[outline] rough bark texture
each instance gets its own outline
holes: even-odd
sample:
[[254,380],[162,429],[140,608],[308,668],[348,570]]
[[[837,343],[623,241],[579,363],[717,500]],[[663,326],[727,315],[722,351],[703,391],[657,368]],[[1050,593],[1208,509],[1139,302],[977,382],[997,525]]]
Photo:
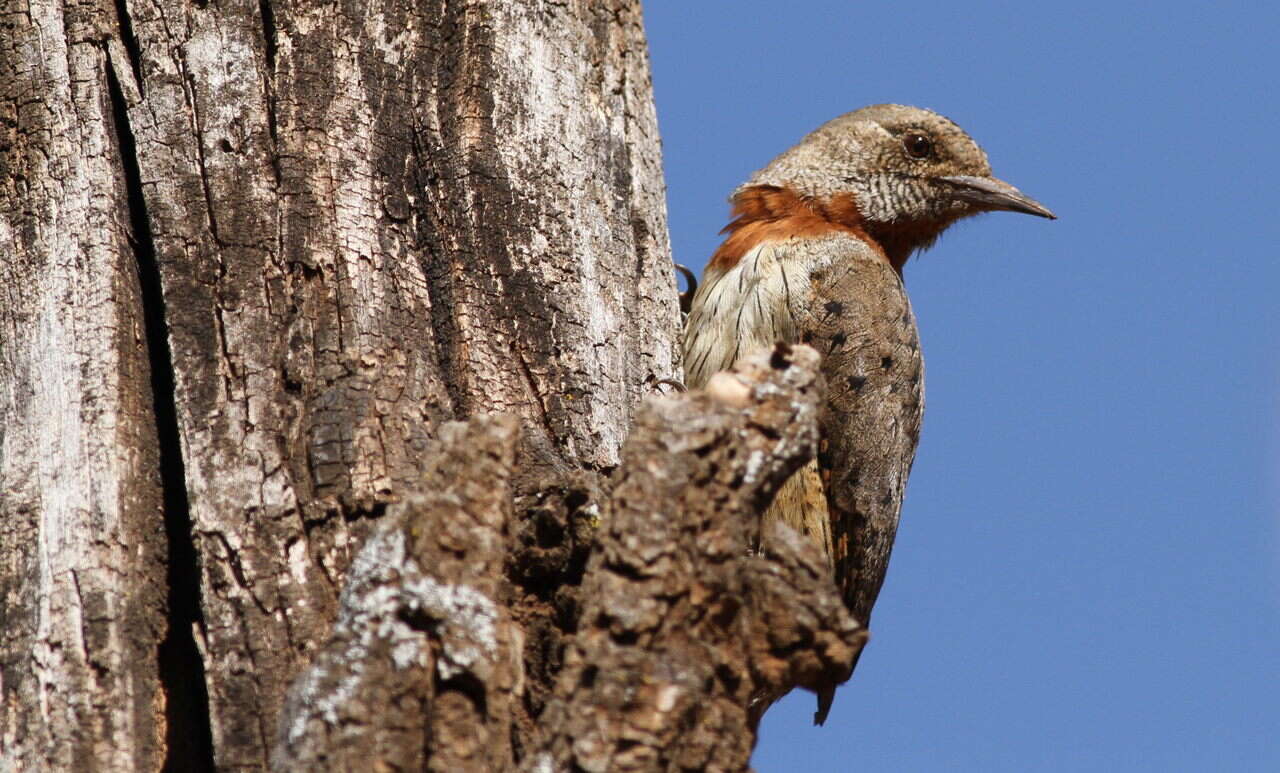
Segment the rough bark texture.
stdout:
[[742,377],[709,387],[710,396],[654,401],[640,414],[608,499],[604,526],[582,587],[583,608],[576,637],[569,643],[554,702],[543,717],[550,730],[553,768],[591,771],[738,770],[745,768],[756,736],[749,708],[755,697],[799,685],[815,689],[845,681],[867,636],[834,593],[830,569],[815,545],[776,523],[763,556],[751,549],[761,542],[760,517],[780,485],[812,456],[817,439],[816,417],[822,396],[816,351],[806,347],[756,355],[734,370]]
[[442,426],[443,449],[422,480],[426,493],[393,506],[355,559],[332,636],[294,688],[282,725],[277,768],[295,770],[384,768],[395,770],[512,770],[515,764],[513,723],[523,687],[523,633],[503,605],[504,566],[510,543],[514,476],[519,422],[508,414]]
[[163,453],[148,361],[151,318],[131,231],[130,204],[103,44],[110,21],[81,6],[62,8],[40,3],[4,2],[0,14],[0,751],[0,768],[13,770],[153,768],[164,755],[166,723],[161,685],[166,625],[166,543],[162,478],[173,471]]
[[[637,1],[444,0],[347,3],[0,0],[0,654],[0,767],[28,770],[266,769],[274,746],[280,767],[366,767],[369,760],[442,769],[669,767],[692,761],[741,769],[754,738],[741,722],[750,686],[769,680],[810,684],[838,678],[861,640],[813,555],[747,556],[760,502],[810,450],[815,386],[812,363],[763,365],[748,379],[761,385],[732,410],[696,397],[651,402],[624,452],[640,400],[675,375],[679,317],[669,261],[655,114]],[[288,687],[308,666],[287,712]]]
[[356,559],[333,634],[293,692],[285,711],[275,763],[281,770],[374,769],[647,771],[652,770],[743,770],[756,738],[750,709],[753,698],[799,685],[817,689],[845,680],[867,636],[833,591],[831,569],[814,544],[778,523],[764,554],[756,554],[762,513],[778,487],[814,453],[821,388],[816,351],[803,347],[760,354],[746,361],[728,386],[692,397],[652,398],[640,412],[617,471],[583,507],[595,514],[593,549],[580,580],[563,580],[555,590],[577,611],[562,648],[562,666],[540,712],[522,724],[522,697],[539,677],[525,670],[526,630],[507,610],[503,563],[513,528],[512,485],[518,467],[516,423],[508,417],[483,417],[444,428],[444,448],[423,480],[434,493],[392,507]]

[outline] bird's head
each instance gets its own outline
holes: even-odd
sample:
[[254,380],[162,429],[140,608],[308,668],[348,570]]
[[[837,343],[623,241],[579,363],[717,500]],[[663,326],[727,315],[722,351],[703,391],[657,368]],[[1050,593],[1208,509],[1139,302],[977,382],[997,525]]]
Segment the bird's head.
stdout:
[[913,251],[929,246],[948,225],[965,216],[1001,209],[1055,219],[1053,212],[1011,185],[993,176],[986,154],[973,139],[949,119],[925,109],[898,105],[875,105],[830,120],[756,174],[745,186],[768,185],[791,189],[803,198],[821,204],[851,196],[863,226],[898,265]]

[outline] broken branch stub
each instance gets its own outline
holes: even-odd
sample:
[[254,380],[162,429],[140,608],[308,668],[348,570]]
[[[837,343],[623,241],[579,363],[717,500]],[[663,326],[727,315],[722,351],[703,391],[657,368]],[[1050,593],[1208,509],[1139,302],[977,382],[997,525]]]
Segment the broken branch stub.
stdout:
[[813,455],[817,440],[816,418],[823,392],[817,353],[807,347],[780,347],[741,363],[729,377],[738,384],[691,395],[651,399],[639,413],[606,504],[601,533],[583,583],[579,631],[569,645],[555,697],[542,719],[553,730],[546,759],[529,761],[559,769],[627,771],[679,769],[746,770],[754,739],[749,705],[761,695],[782,693],[796,685],[815,687],[844,681],[866,636],[839,599],[825,561],[813,545],[784,527],[770,534],[760,555],[760,515],[779,486]]
[[[828,565],[813,544],[780,524],[762,536],[759,517],[782,482],[814,455],[823,389],[817,353],[806,347],[780,347],[742,362],[715,390],[649,399],[640,410],[614,476],[571,484],[577,513],[599,512],[584,571],[557,574],[554,550],[533,574],[514,525],[534,512],[517,509],[522,450],[519,419],[493,415],[444,426],[420,493],[392,507],[354,562],[332,635],[289,694],[274,760],[277,770],[355,769],[647,771],[672,769],[745,770],[755,741],[752,704],[798,686],[818,688],[845,680],[866,636],[839,599]],[[522,584],[552,583],[574,603],[514,606]],[[535,634],[539,627],[557,627],[554,657],[547,658]]]

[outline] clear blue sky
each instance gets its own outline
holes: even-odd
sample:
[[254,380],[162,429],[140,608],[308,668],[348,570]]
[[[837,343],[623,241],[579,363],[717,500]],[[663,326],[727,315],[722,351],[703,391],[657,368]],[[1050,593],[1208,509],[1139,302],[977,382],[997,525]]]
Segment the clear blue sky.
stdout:
[[996,173],[1056,210],[1058,222],[1001,212],[964,222],[906,268],[907,284],[920,324],[928,371],[924,430],[888,580],[876,610],[873,640],[824,729],[811,728],[812,695],[795,692],[766,718],[753,764],[766,771],[1280,771],[1280,411],[1280,154],[1279,7],[1273,3],[890,3],[649,0],[646,12],[667,177],[672,238],[676,259],[700,270],[727,219],[726,195],[737,183],[826,119],[869,103],[898,102],[933,108],[955,120],[987,149]]

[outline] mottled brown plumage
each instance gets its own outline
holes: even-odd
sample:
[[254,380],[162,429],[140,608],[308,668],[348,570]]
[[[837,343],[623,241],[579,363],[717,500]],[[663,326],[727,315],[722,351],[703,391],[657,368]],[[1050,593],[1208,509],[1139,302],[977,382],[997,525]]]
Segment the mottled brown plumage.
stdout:
[[[1053,218],[1052,212],[992,175],[985,153],[951,121],[925,109],[879,104],[829,121],[753,176],[733,197],[733,220],[693,300],[683,345],[687,385],[696,389],[749,352],[781,342],[810,344],[821,353],[829,393],[821,420],[822,442],[817,459],[790,479],[778,493],[765,518],[783,521],[812,538],[829,558],[847,606],[865,626],[885,576],[923,411],[923,367],[915,321],[900,276],[909,255],[932,244],[951,222],[979,212],[1002,209]],[[816,723],[825,720],[835,685],[820,693]],[[753,710],[756,720],[778,695],[764,695]]]

